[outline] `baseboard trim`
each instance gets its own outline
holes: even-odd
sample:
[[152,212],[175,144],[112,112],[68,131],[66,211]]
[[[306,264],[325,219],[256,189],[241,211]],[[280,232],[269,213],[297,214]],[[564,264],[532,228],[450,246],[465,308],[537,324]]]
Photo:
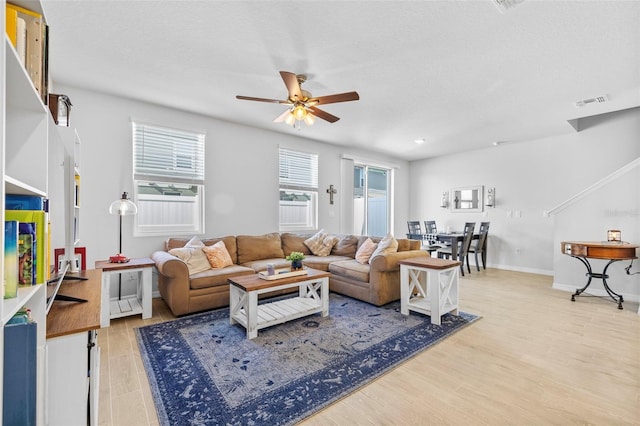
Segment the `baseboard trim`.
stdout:
[[[579,288],[574,284],[568,284],[558,283],[554,281],[552,288],[563,291],[574,293]],[[608,293],[604,289],[600,289],[594,288],[589,287],[585,294],[601,297],[609,297]],[[634,302],[640,302],[640,295],[636,294],[622,293],[618,293],[622,295],[625,301]]]
[[535,268],[530,268],[515,266],[508,265],[492,264],[487,264],[487,267],[504,270],[519,272],[529,273],[541,275],[551,276],[555,275],[553,270],[547,270]]

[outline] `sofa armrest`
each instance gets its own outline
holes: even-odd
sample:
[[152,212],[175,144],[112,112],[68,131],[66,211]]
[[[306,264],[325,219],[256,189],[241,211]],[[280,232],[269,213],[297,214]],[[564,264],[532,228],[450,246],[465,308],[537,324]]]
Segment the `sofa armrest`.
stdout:
[[399,271],[399,261],[406,259],[420,257],[430,257],[428,252],[421,250],[410,250],[404,251],[375,256],[371,261],[370,266],[370,273],[390,271]]
[[155,262],[159,274],[172,279],[179,278],[189,279],[189,272],[186,264],[180,259],[165,251],[156,251],[151,255],[151,259]]

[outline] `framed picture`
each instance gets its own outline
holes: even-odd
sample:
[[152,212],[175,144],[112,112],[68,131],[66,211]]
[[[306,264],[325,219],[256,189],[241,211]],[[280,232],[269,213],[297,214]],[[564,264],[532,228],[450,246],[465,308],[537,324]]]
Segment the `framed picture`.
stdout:
[[[86,270],[86,247],[75,247],[75,254],[80,255],[78,256],[79,268],[81,270]],[[65,253],[65,248],[55,248],[54,251],[54,271],[57,275],[59,269],[59,265],[61,258]]]

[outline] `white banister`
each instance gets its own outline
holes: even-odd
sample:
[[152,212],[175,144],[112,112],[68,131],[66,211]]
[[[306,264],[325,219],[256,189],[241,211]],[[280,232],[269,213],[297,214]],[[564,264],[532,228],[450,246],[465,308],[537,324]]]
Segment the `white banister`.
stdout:
[[561,211],[606,184],[620,177],[640,165],[640,157],[639,157],[600,180],[551,209],[543,212],[544,217],[548,217]]

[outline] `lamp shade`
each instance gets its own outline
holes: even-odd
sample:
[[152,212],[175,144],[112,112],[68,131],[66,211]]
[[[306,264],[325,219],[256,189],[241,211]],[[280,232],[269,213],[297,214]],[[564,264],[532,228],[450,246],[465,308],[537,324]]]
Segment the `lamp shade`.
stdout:
[[112,202],[109,208],[109,213],[113,215],[118,215],[122,216],[129,215],[133,215],[137,214],[137,206],[132,201],[128,199],[128,195],[127,192],[123,192],[121,199]]

